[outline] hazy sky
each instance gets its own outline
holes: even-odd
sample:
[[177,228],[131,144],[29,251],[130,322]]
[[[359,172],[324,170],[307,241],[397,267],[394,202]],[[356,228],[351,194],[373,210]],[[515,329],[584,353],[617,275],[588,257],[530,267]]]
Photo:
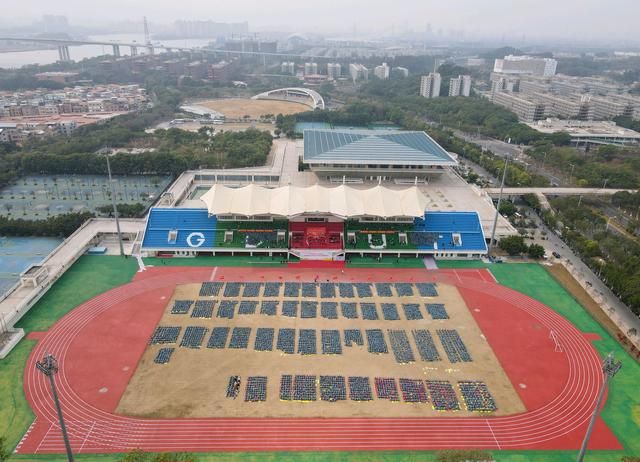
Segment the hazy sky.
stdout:
[[280,29],[306,31],[351,31],[356,23],[358,32],[370,30],[391,31],[392,24],[397,32],[407,27],[417,31],[424,31],[428,22],[435,32],[440,28],[445,32],[452,29],[464,30],[467,37],[478,35],[498,37],[504,35],[518,37],[525,33],[528,38],[546,37],[594,39],[627,39],[640,42],[640,29],[637,25],[640,14],[640,0],[372,0],[189,0],[21,0],[3,13],[22,18],[36,18],[45,13],[66,15],[75,24],[85,19],[100,20],[137,20],[146,14],[150,22],[172,22],[177,19],[209,19],[217,21],[248,21],[251,30]]

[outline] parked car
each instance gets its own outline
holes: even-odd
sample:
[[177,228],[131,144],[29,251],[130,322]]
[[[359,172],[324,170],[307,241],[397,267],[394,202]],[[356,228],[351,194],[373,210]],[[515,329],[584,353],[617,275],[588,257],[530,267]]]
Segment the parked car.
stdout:
[[553,250],[552,255],[556,258],[561,258],[561,256],[558,252],[554,251]]

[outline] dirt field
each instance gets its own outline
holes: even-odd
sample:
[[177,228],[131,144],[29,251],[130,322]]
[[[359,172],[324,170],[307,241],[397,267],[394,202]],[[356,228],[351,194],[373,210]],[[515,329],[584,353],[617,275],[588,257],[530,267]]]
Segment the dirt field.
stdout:
[[288,101],[264,100],[258,100],[235,98],[223,99],[201,101],[197,104],[219,112],[225,115],[227,119],[242,119],[245,115],[249,115],[251,119],[256,119],[265,114],[280,114],[287,115],[312,110],[307,106],[298,102]]
[[215,133],[219,133],[223,131],[230,131],[234,132],[243,131],[250,128],[259,129],[257,130],[272,132],[276,126],[269,123],[227,123],[220,125],[203,125],[196,122],[192,122],[176,125],[171,125],[167,122],[164,122],[153,128],[158,129],[167,129],[174,128],[192,132],[196,132],[203,127],[211,128]]
[[[170,314],[174,299],[205,299],[198,295],[200,284],[177,286],[159,326],[184,326],[205,326],[209,329],[200,349],[190,349],[173,345],[176,349],[169,363],[164,365],[154,364],[153,359],[162,345],[152,345],[147,348],[116,410],[120,414],[150,417],[328,417],[382,416],[387,417],[451,416],[478,415],[464,410],[461,394],[456,390],[462,410],[445,412],[433,410],[430,404],[395,402],[375,398],[374,377],[387,377],[438,380],[448,380],[455,386],[456,380],[482,380],[487,384],[497,403],[497,416],[526,411],[522,403],[455,287],[438,284],[439,296],[435,298],[407,297],[373,297],[363,301],[376,302],[381,317],[380,302],[397,304],[401,321],[350,319],[343,318],[338,307],[338,320],[319,317],[310,319],[293,318],[280,315],[268,316],[259,314],[259,307],[254,315],[237,315],[232,319],[216,318],[217,304],[212,319],[191,318],[189,314]],[[320,400],[313,402],[279,401],[280,376],[287,374],[369,376],[374,397],[373,401],[359,402],[348,400],[332,403]],[[277,328],[317,329],[317,355],[285,354],[276,349]],[[207,349],[206,345],[212,328],[217,326],[252,327],[247,349]],[[435,332],[439,328],[456,328],[472,356],[473,362],[451,364],[447,358]],[[406,320],[401,304],[419,302],[424,316],[424,302],[445,303],[450,320]],[[429,329],[443,360],[435,362],[422,362],[410,333],[411,329]],[[406,365],[395,361],[386,329],[406,330],[416,361]],[[245,380],[249,376],[268,376],[267,401],[258,403],[244,403]],[[336,329],[340,331],[343,355],[322,355],[319,329]],[[390,354],[376,355],[368,352],[364,329],[383,329]],[[276,328],[273,351],[264,352],[253,350],[257,326]],[[365,338],[363,346],[344,347],[344,329],[361,329]],[[240,394],[236,400],[224,397],[230,375],[238,375],[244,378]],[[338,298],[321,301],[362,301],[357,298],[343,299]],[[222,293],[217,297],[209,297],[220,301]]]

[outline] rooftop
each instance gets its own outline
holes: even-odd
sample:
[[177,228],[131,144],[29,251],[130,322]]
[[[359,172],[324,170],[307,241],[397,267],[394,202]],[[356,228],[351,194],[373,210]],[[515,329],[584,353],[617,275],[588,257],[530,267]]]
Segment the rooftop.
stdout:
[[446,151],[424,132],[416,131],[392,131],[308,129],[304,131],[304,162],[311,164],[372,164],[395,165],[432,165],[451,166],[456,165],[456,161]]

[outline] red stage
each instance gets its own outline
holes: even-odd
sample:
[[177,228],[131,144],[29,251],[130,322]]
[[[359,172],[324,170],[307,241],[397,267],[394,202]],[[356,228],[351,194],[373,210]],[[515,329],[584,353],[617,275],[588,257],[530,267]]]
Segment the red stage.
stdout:
[[[152,451],[366,450],[469,448],[502,449],[579,449],[599,389],[602,385],[601,360],[587,337],[557,313],[531,298],[495,283],[490,273],[483,270],[356,269],[314,268],[153,268],[138,274],[133,282],[107,292],[83,304],[58,321],[38,342],[26,364],[32,364],[46,352],[54,354],[61,364],[57,380],[73,449],[77,453],[122,452],[137,448]],[[115,415],[114,411],[176,284],[214,280],[241,281],[272,281],[289,280],[312,281],[317,278],[338,281],[376,281],[439,282],[456,285],[527,409],[525,413],[507,416],[421,418],[304,418],[146,419]],[[64,449],[46,378],[33,367],[25,367],[25,394],[37,417],[17,448],[17,453],[63,453]],[[620,443],[604,423],[598,419],[590,445],[592,449],[621,449]],[[562,352],[550,336],[551,330]]]
[[289,229],[292,233],[291,242],[291,249],[343,249],[341,234],[343,231],[343,223],[320,222],[316,223],[296,222],[289,222]]

